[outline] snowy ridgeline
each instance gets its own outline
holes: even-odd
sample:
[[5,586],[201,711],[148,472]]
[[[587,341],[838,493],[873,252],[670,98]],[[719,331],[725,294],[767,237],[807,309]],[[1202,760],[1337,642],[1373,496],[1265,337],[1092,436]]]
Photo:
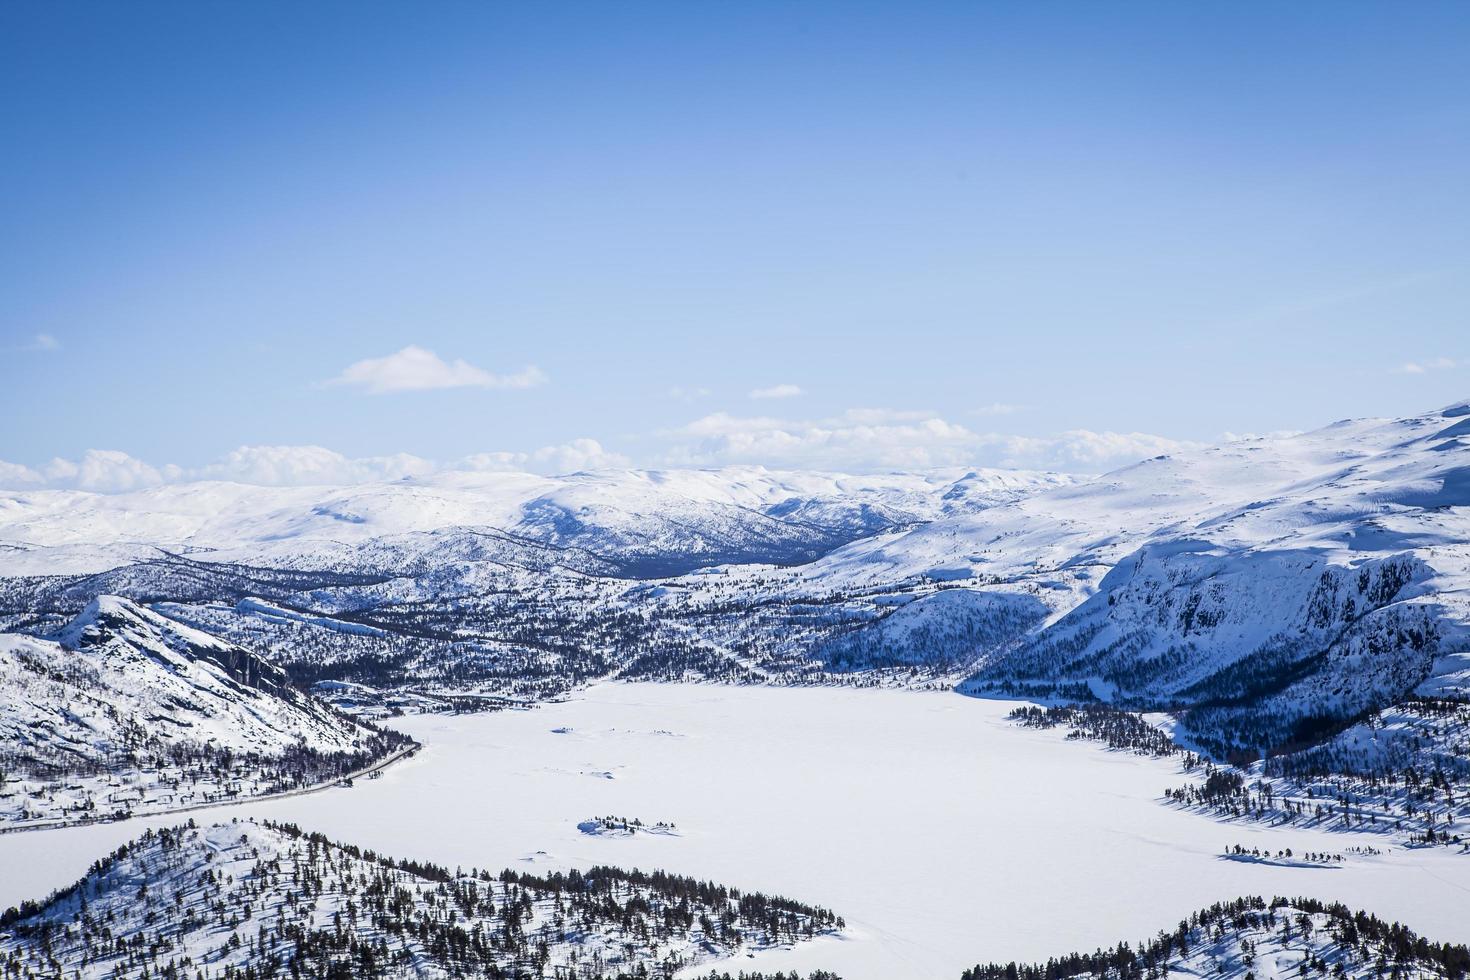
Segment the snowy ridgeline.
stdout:
[[1060,954],[1043,964],[981,964],[962,973],[962,980],[1157,980],[1173,976],[1275,980],[1310,980],[1329,977],[1374,980],[1387,977],[1460,979],[1470,970],[1470,950],[1464,946],[1432,943],[1397,923],[1389,923],[1339,904],[1327,904],[1311,899],[1264,899],[1252,897],[1221,903],[1193,914],[1170,931],[1162,931],[1154,938],[1132,945],[1125,942],[1112,949]]
[[244,649],[116,597],[100,597],[63,629],[45,638],[0,633],[0,828],[96,821],[202,806],[300,789],[348,777],[413,747],[412,739],[353,719],[292,687],[281,669]]
[[1470,706],[1462,702],[1417,698],[1373,715],[1315,747],[1258,761],[1243,768],[1216,765],[1177,744],[1169,734],[1133,713],[1097,704],[1017,708],[1009,717],[1023,726],[1044,729],[1066,726],[1068,738],[1101,741],[1112,748],[1151,756],[1177,758],[1189,782],[1166,790],[1165,798],[1174,805],[1196,808],[1227,819],[1319,829],[1381,833],[1408,845],[1446,845],[1470,854]]
[[[972,513],[1076,480],[1062,475],[989,470],[859,477],[738,467],[725,470],[585,473],[550,479],[520,474],[446,474],[433,480],[350,487],[276,488],[210,483],[115,495],[30,492],[0,499],[0,627],[35,633],[54,628],[97,594],[114,593],[158,603],[166,612],[252,649],[270,650],[299,684],[342,680],[381,689],[411,687],[429,699],[331,697],[374,714],[434,706],[440,695],[531,700],[557,696],[582,683],[611,677],[840,684],[845,678],[808,655],[824,640],[888,617],[893,586],[808,588],[785,572],[853,541],[950,515]],[[951,624],[947,614],[912,636],[924,649],[894,658],[905,667],[966,654],[953,641],[971,635],[968,615]],[[900,589],[909,600],[925,594],[938,579],[920,575]],[[843,644],[844,666],[872,643]]]
[[313,977],[448,976],[595,978],[620,976],[665,977],[678,969],[735,953],[788,945],[841,930],[844,922],[829,911],[801,903],[668,874],[601,868],[543,875],[467,871],[394,860],[285,825],[236,822],[198,827],[189,825],[146,833],[96,864],[82,880],[41,903],[24,905],[0,915],[0,974],[7,978],[80,977]]

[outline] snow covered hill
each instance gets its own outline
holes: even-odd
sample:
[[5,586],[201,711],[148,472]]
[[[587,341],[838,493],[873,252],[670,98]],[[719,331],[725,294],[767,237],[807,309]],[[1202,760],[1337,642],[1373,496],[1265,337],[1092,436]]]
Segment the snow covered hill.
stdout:
[[6,976],[106,978],[137,975],[236,978],[283,975],[315,977],[558,977],[576,979],[670,975],[679,968],[735,953],[795,943],[841,929],[841,920],[826,910],[785,899],[662,873],[627,872],[607,867],[542,875],[508,871],[496,874],[390,859],[287,826],[235,822],[200,828],[192,824],[147,833],[94,865],[87,877],[43,902],[30,903],[0,915],[0,963]]
[[290,686],[282,669],[244,649],[115,596],[101,596],[62,629],[47,637],[0,633],[0,822],[11,824],[94,818],[148,810],[167,809],[276,790],[348,772],[386,754],[402,740],[375,731]]
[[994,964],[977,966],[962,973],[962,980],[1132,980],[1174,976],[1211,977],[1226,980],[1281,980],[1330,976],[1347,980],[1376,980],[1388,975],[1459,980],[1470,970],[1470,949],[1457,945],[1435,943],[1422,938],[1403,925],[1313,899],[1241,898],[1198,911],[1153,938],[1131,945],[1125,941],[1113,949],[1059,954],[1044,964]]

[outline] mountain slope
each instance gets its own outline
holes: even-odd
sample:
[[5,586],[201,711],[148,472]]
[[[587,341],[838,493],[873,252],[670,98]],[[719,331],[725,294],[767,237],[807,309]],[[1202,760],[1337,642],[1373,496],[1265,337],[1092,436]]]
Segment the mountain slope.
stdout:
[[[249,795],[350,770],[384,754],[399,741],[344,716],[289,685],[282,669],[246,650],[115,596],[94,599],[72,622],[48,638],[0,633],[0,783],[0,820],[24,822],[166,808],[232,795]],[[167,792],[162,787],[171,781],[181,784]]]
[[[1149,500],[1150,520],[1125,523],[1125,531],[1079,530],[1081,520],[1049,522],[1072,555],[1047,565],[1033,551],[1030,577],[1055,576],[1066,584],[1052,595],[1078,595],[1077,570],[1085,565],[1102,572],[1091,594],[1074,606],[1057,602],[1061,616],[984,666],[967,689],[1092,697],[1136,706],[1187,709],[1185,729],[1214,752],[1240,748],[1279,749],[1313,740],[1336,724],[1393,703],[1423,685],[1439,694],[1465,694],[1463,653],[1470,645],[1470,431],[1463,405],[1440,413],[1400,420],[1344,423],[1298,437],[1232,444],[1205,452],[1145,463],[1105,478],[1091,491],[1072,491],[1068,513],[1096,522],[1106,500]],[[1057,508],[1053,495],[1041,495],[1019,506]],[[1005,559],[1013,565],[1024,558],[1012,550]]]

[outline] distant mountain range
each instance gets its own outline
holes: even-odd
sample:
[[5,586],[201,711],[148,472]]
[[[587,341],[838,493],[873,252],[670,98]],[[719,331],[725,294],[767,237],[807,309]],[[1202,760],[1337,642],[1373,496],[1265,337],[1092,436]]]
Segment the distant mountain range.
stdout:
[[769,471],[756,466],[716,470],[614,471],[545,478],[523,473],[444,473],[432,478],[348,487],[278,488],[211,482],[172,485],[115,495],[70,491],[0,492],[0,575],[86,574],[173,554],[201,560],[275,567],[397,571],[433,560],[497,560],[532,568],[556,567],[636,578],[678,574],[706,565],[737,563],[795,564],[810,561],[842,544],[885,530],[1003,504],[1037,490],[1070,484],[1074,478],[1058,474],[994,470],[864,476]]

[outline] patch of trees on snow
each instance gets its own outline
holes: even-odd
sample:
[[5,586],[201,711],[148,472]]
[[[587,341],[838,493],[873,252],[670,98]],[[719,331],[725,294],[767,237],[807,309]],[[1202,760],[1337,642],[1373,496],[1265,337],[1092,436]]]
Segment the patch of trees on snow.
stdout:
[[1458,846],[1470,853],[1470,833],[1462,828],[1470,816],[1470,704],[1442,699],[1412,698],[1391,709],[1375,713],[1315,747],[1240,766],[1213,762],[1179,745],[1171,736],[1134,713],[1100,703],[1016,708],[1008,717],[1022,726],[1041,729],[1068,726],[1068,739],[1085,739],[1150,756],[1177,758],[1191,782],[1164,791],[1167,800],[1176,805],[1201,809],[1220,817],[1283,825],[1385,833],[1411,844]]
[[1199,764],[1199,757],[1183,748],[1167,733],[1143,720],[1137,714],[1099,703],[1074,704],[1044,707],[1024,706],[1010,712],[1008,718],[1025,727],[1040,729],[1069,726],[1068,739],[1083,739],[1102,742],[1112,749],[1125,750],[1153,757],[1182,756],[1189,767]]
[[101,758],[37,755],[10,746],[0,747],[0,824],[10,827],[55,823],[77,824],[128,819],[134,816],[233,802],[259,796],[279,794],[342,780],[417,744],[405,734],[361,723],[370,729],[358,750],[325,752],[305,745],[289,746],[276,753],[243,752],[206,743],[164,742],[148,737],[139,725],[139,740]]
[[1411,977],[1461,980],[1470,969],[1470,950],[1463,945],[1439,944],[1420,937],[1405,926],[1313,899],[1245,897],[1199,910],[1173,928],[1134,945],[1124,942],[1113,948],[1056,955],[1043,964],[985,964],[963,971],[962,980],[1162,980],[1172,975],[1212,976],[1234,980],[1255,980],[1256,976],[1374,980]]
[[1203,808],[1225,817],[1286,824],[1394,834],[1410,843],[1458,846],[1470,852],[1470,833],[1463,828],[1470,815],[1470,704],[1438,698],[1410,698],[1393,708],[1376,712],[1317,746],[1265,760],[1246,771],[1205,763],[1199,769],[1201,780],[1167,791],[1176,804]]
[[391,976],[521,978],[663,977],[712,957],[794,943],[843,928],[842,920],[824,908],[671,874],[604,867],[539,875],[508,870],[498,874],[392,859],[283,824],[236,822],[200,828],[191,822],[173,829],[151,830],[97,862],[81,880],[44,901],[26,903],[0,915],[0,977],[30,980],[60,976],[264,980],[271,977],[355,978]]
[[[1346,859],[1343,854],[1313,851],[1295,851],[1291,848],[1282,848],[1273,853],[1269,848],[1263,849],[1257,846],[1249,847],[1239,844],[1225,848],[1223,856],[1228,859],[1248,862],[1294,866],[1334,867],[1342,864]],[[1374,853],[1379,853],[1375,850],[1368,849]]]

